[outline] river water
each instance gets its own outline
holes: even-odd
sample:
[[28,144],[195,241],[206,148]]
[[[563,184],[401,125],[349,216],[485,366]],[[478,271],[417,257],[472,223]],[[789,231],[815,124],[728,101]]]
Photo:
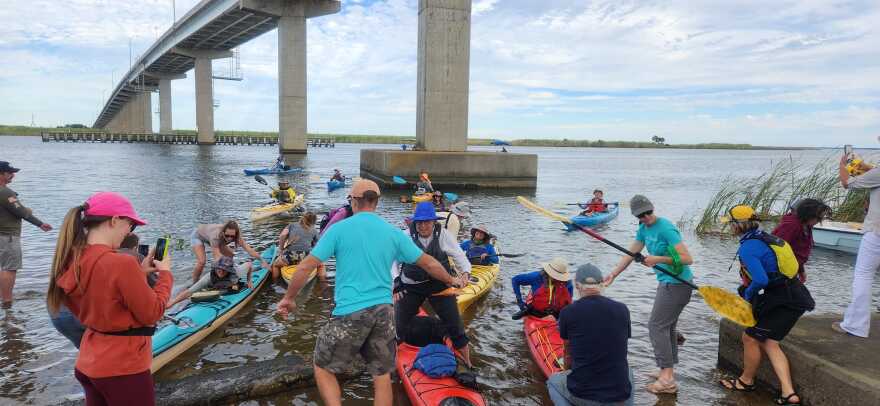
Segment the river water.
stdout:
[[[524,194],[546,207],[573,212],[563,204],[581,200],[597,187],[605,190],[606,201],[625,201],[638,192],[652,198],[658,214],[679,223],[697,216],[726,176],[758,176],[780,159],[794,159],[810,165],[831,156],[831,151],[755,151],[538,148],[511,148],[511,152],[536,153],[539,157],[539,182],[535,191],[456,191],[474,207],[474,221],[489,225],[505,252],[528,255],[503,261],[501,276],[491,292],[464,315],[488,403],[524,405],[549,404],[544,382],[525,345],[520,322],[508,317],[517,309],[509,282],[512,275],[537,269],[537,263],[561,255],[574,264],[591,261],[607,272],[621,257],[614,250],[580,233],[565,233],[561,225],[527,211],[515,202],[516,194]],[[126,194],[149,225],[137,231],[148,242],[165,233],[185,239],[196,224],[231,218],[241,221],[244,237],[259,250],[269,246],[289,219],[277,219],[251,224],[249,210],[268,202],[268,188],[241,174],[243,168],[265,166],[273,162],[277,151],[274,147],[44,143],[33,137],[0,137],[0,157],[23,169],[11,185],[38,217],[58,228],[67,209],[82,202],[94,191],[111,190]],[[23,232],[24,266],[18,273],[14,308],[0,312],[0,404],[50,404],[82,395],[72,373],[77,351],[50,326],[43,301],[57,231],[44,233],[26,223]],[[680,394],[659,398],[644,391],[654,364],[646,327],[657,282],[648,269],[634,264],[605,294],[628,305],[632,314],[633,332],[628,358],[636,374],[636,404],[689,405],[764,405],[770,402],[768,394],[735,395],[718,389],[716,369],[718,318],[696,295],[684,312],[678,327],[687,338],[677,370]],[[273,316],[274,305],[283,293],[281,287],[268,287],[236,317],[164,368],[155,378],[161,381],[296,353],[310,361],[317,328],[329,316],[333,286],[314,284],[295,316],[283,322]],[[325,211],[343,204],[346,190],[327,193],[324,182],[336,167],[351,175],[358,174],[359,149],[379,146],[338,144],[335,149],[310,149],[308,157],[288,164],[304,166],[305,172],[287,177],[304,194],[309,210]],[[848,301],[854,256],[816,249],[808,265],[809,285],[817,302],[817,313],[841,314]],[[728,238],[696,236],[687,225],[684,238],[696,261],[694,268],[697,282],[734,289],[739,281],[735,271],[727,271],[737,244]],[[600,230],[608,239],[627,245],[632,239],[638,223],[624,206],[618,219]],[[372,393],[369,379],[362,378],[344,385],[345,405],[368,404]],[[384,194],[378,212],[389,221],[399,224],[410,208],[397,202],[399,191]],[[189,277],[194,258],[188,248],[172,253],[176,292]],[[316,390],[251,401],[244,404],[317,404]],[[409,404],[398,384],[395,403]]]

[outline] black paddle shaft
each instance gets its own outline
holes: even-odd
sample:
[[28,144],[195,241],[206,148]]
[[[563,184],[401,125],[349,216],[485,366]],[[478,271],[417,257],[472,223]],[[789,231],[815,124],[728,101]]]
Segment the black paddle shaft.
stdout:
[[[613,242],[606,239],[601,235],[590,229],[574,223],[571,223],[572,226],[602,242],[632,257],[637,263],[643,263],[645,257],[640,253],[634,253],[623,247]],[[683,279],[664,268],[654,264],[653,268],[685,284],[693,289],[698,290],[697,286],[691,282]]]

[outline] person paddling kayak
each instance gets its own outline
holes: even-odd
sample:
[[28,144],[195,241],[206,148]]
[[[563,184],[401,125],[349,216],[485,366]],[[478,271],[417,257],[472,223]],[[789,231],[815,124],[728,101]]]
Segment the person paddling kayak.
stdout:
[[275,199],[279,203],[289,203],[293,202],[296,197],[296,192],[294,188],[292,188],[287,180],[278,180],[278,188],[274,188],[270,193],[271,198]]
[[426,171],[422,171],[419,176],[419,179],[416,185],[417,191],[420,190],[424,193],[433,193],[434,189],[432,184]]
[[465,251],[469,260],[475,265],[487,265],[500,263],[497,254],[491,240],[494,236],[489,232],[487,226],[479,225],[471,229],[471,239],[463,241],[460,245],[461,249]]
[[[561,258],[555,258],[549,262],[541,264],[542,270],[517,275],[512,278],[512,285],[520,311],[511,316],[513,320],[518,320],[527,314],[539,317],[551,316],[556,318],[561,310],[572,302],[573,288],[567,262]],[[522,297],[521,288],[524,284],[530,286],[531,301],[527,303]]]
[[603,191],[599,189],[595,189],[593,192],[593,197],[585,206],[585,210],[579,215],[587,216],[591,216],[597,213],[601,213],[608,212],[607,203],[606,205],[603,199],[604,195]]
[[340,169],[334,169],[334,173],[330,180],[333,181],[345,182],[346,178],[345,177],[341,172]]

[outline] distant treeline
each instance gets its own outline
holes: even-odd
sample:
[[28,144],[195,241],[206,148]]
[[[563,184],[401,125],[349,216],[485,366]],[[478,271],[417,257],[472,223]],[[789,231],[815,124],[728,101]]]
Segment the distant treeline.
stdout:
[[[618,148],[662,148],[685,149],[794,149],[790,147],[773,147],[753,146],[749,144],[717,143],[685,144],[659,144],[655,142],[591,140],[547,139],[520,139],[509,141],[512,146],[565,147]],[[319,138],[324,137],[333,137],[337,143],[407,144],[415,143],[415,137],[408,137],[392,135],[364,135],[342,134],[309,134],[309,137]],[[0,135],[14,135],[35,136],[44,131],[87,132],[96,131],[88,128],[79,128],[65,127],[61,128],[17,126],[0,125]],[[239,135],[273,137],[278,137],[278,132],[240,131],[233,131],[217,130],[216,135]],[[492,139],[476,138],[468,138],[468,145],[481,146],[492,145]],[[175,130],[176,134],[187,135],[196,134],[196,130]]]

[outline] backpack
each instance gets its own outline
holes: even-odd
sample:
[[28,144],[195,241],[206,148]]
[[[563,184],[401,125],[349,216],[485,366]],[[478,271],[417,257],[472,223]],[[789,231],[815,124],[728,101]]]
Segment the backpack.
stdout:
[[429,344],[419,350],[412,367],[424,373],[431,378],[439,378],[452,376],[456,373],[457,365],[457,361],[452,351],[446,346],[442,344]]
[[776,257],[779,273],[790,279],[794,278],[797,274],[800,267],[792,248],[789,243],[777,236],[761,231],[754,239],[758,239],[765,243],[774,253]]

